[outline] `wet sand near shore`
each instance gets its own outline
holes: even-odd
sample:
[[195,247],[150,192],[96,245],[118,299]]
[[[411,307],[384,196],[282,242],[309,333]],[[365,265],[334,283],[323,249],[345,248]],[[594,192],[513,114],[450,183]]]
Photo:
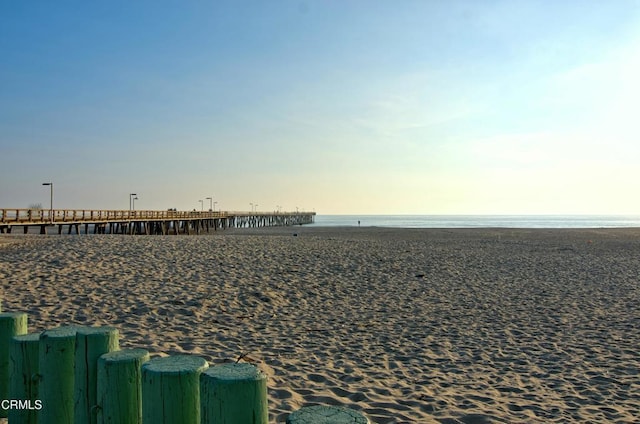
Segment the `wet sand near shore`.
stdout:
[[268,374],[270,422],[283,422],[291,411],[310,404],[341,405],[360,410],[374,423],[466,423],[633,422],[640,414],[640,229],[406,229],[305,226],[230,230],[198,236],[50,235],[0,235],[0,285],[3,311],[28,311],[31,332],[66,324],[114,325],[121,331],[121,347],[145,347],[155,355],[186,353],[202,356],[213,364],[241,360],[255,363]]

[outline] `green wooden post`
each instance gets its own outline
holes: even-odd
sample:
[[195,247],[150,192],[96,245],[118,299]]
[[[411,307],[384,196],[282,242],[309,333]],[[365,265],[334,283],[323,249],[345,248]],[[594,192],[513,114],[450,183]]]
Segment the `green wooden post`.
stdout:
[[246,363],[229,363],[210,368],[201,374],[200,378],[201,412],[202,424],[242,424],[246,423],[261,424],[268,424],[267,387],[267,375],[253,365]]
[[287,424],[369,424],[370,422],[365,416],[355,410],[332,406],[312,406],[308,407],[304,407],[289,415],[286,421]]
[[38,415],[38,424],[73,424],[74,416],[74,366],[76,337],[77,327],[68,326],[45,331],[40,335],[39,348],[39,369],[41,377],[39,388],[39,395],[43,402],[43,406]]
[[8,413],[9,422],[13,424],[37,424],[37,408],[42,406],[41,400],[38,396],[38,391],[39,371],[38,367],[39,355],[39,333],[33,333],[13,337],[10,343],[9,353],[10,359],[10,370],[9,399],[17,399],[29,402],[30,409],[11,409]]
[[97,399],[98,403],[97,414],[97,424],[142,424],[141,385],[141,365],[149,360],[149,354],[147,350],[141,349],[128,349],[104,354],[98,359],[97,382]]
[[[12,338],[17,335],[23,335],[27,333],[27,313],[0,313],[0,400],[8,399],[9,379],[9,346]],[[8,417],[8,411],[0,407],[0,417]]]
[[209,367],[207,361],[199,357],[187,355],[172,356],[152,359],[142,365],[142,398],[143,422],[155,424],[200,424],[200,411],[199,378],[201,373]]
[[74,401],[75,424],[96,424],[97,398],[96,394],[97,386],[97,363],[100,356],[119,349],[118,330],[113,327],[78,327],[76,335],[75,362]]

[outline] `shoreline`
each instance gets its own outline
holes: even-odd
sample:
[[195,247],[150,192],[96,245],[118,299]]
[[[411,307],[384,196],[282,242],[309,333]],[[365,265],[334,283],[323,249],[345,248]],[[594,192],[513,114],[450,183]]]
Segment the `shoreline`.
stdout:
[[[436,231],[440,230],[473,231],[527,231],[531,230],[554,231],[563,231],[618,230],[622,231],[627,230],[640,230],[640,217],[638,217],[638,225],[591,225],[581,226],[574,224],[567,226],[551,226],[483,225],[455,225],[417,226],[409,225],[405,226],[391,225],[367,225],[369,224],[359,225],[355,222],[348,224],[320,224],[316,223],[308,224],[285,226],[241,227],[230,227],[225,229],[211,230],[207,233],[202,233],[197,235],[212,235],[228,233],[239,234],[252,233],[252,234],[297,232],[294,229],[301,229],[318,233],[337,231],[367,230],[372,231]],[[24,234],[21,231],[23,227],[17,226],[13,228],[21,232],[0,233],[0,242],[6,238],[20,238],[26,236],[44,235],[39,233],[39,226],[30,226],[28,233]],[[84,233],[84,229],[78,234],[56,233],[53,227],[48,227],[46,236],[105,235],[101,234]],[[116,235],[128,235],[126,234],[112,234]],[[352,217],[357,218],[357,214]]]
[[142,347],[157,355],[190,353],[206,358],[211,364],[234,361],[243,353],[268,374],[270,422],[283,422],[291,411],[313,403],[345,406],[363,411],[374,423],[503,422],[625,422],[640,416],[640,387],[638,383],[640,328],[637,312],[640,305],[640,228],[592,229],[537,229],[483,228],[419,229],[297,226],[232,229],[200,236],[37,236],[9,235],[16,243],[0,243],[0,281],[4,311],[28,311],[30,332],[65,324],[114,325],[121,331],[121,347]]

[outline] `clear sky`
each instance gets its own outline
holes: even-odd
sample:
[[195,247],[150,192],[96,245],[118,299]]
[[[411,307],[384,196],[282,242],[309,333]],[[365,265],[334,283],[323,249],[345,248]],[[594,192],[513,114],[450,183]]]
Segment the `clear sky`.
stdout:
[[129,193],[137,193],[136,209],[200,209],[200,201],[212,196],[222,210],[249,210],[252,202],[261,210],[314,210],[321,214],[536,214],[541,213],[640,214],[640,1],[545,0],[293,1],[63,1],[0,1],[0,208],[23,208],[34,203],[49,206],[49,189],[40,184],[54,181],[56,208],[129,209]]

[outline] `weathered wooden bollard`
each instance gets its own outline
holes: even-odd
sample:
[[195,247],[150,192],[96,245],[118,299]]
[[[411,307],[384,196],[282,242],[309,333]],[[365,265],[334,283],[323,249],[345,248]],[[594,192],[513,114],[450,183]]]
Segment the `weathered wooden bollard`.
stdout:
[[369,420],[365,416],[358,412],[350,409],[332,406],[312,406],[308,407],[304,407],[288,416],[286,422],[288,424],[369,424]]
[[[101,355],[119,350],[118,331],[115,327],[82,327],[77,327],[75,353],[74,409],[75,424],[95,424],[97,419],[96,415],[97,409],[97,362]],[[118,390],[117,386],[113,386],[112,390]]]
[[163,424],[200,424],[200,404],[199,381],[200,374],[208,368],[208,362],[200,357],[185,355],[172,356],[152,359],[142,365],[142,406],[144,423]]
[[230,363],[215,366],[203,372],[200,377],[201,414],[202,424],[242,424],[246,423],[263,424],[268,424],[267,389],[267,376],[254,365],[246,363]]
[[38,369],[39,353],[39,333],[33,333],[13,337],[9,345],[10,368],[9,391],[8,398],[28,401],[28,408],[24,409],[13,408],[8,411],[9,422],[13,424],[33,424],[37,423],[37,410],[43,406],[38,396],[38,387],[39,373]]
[[39,369],[41,378],[39,386],[39,395],[43,402],[43,407],[38,413],[38,424],[74,424],[74,364],[77,327],[68,326],[45,331],[40,335],[39,344]]
[[[27,333],[27,313],[0,313],[0,400],[8,399],[9,385],[9,347],[12,337],[19,335],[23,335]],[[8,411],[3,408],[0,408],[0,417],[8,417]]]
[[97,382],[97,424],[142,424],[141,385],[141,365],[149,360],[149,352],[144,349],[129,349],[105,354],[98,359]]

